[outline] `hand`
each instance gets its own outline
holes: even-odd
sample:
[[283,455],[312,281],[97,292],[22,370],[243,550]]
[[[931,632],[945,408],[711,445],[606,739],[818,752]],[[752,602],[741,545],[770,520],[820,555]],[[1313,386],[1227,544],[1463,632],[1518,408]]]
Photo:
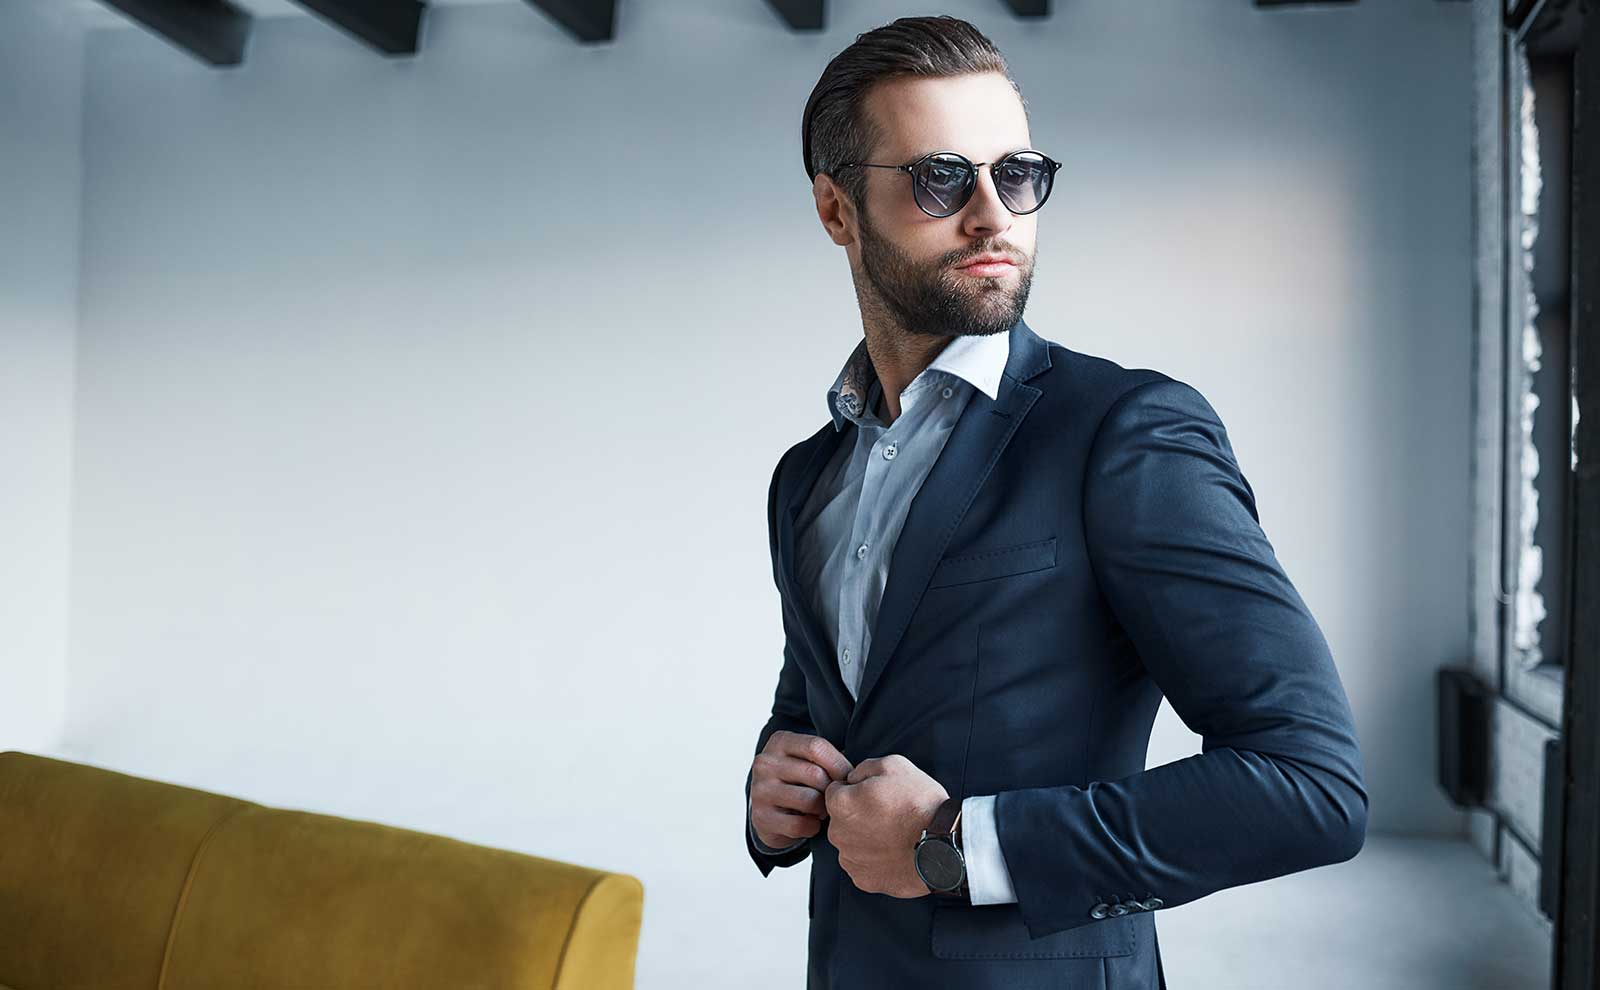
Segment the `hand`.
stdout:
[[840,782],[828,783],[824,796],[826,809],[831,818],[828,839],[839,851],[839,863],[859,890],[904,898],[924,896],[932,893],[915,869],[914,850],[923,830],[949,795],[943,786],[900,754],[863,760]]
[[773,733],[752,763],[751,800],[751,824],[758,838],[771,848],[783,848],[801,838],[816,835],[828,814],[823,794],[831,784],[845,778],[852,770],[851,762],[826,739],[818,735],[779,730]]

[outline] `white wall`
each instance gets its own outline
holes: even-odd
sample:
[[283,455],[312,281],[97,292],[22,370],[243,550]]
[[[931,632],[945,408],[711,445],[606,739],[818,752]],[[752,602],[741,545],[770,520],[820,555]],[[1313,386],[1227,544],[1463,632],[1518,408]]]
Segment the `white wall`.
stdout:
[[[519,1],[430,11],[420,56],[385,60],[309,17],[259,21],[244,66],[214,71],[137,29],[89,33],[84,102],[84,233],[73,486],[69,757],[282,805],[372,819],[637,874],[647,887],[640,986],[742,985],[803,971],[806,869],[761,878],[742,850],[744,772],[770,703],[782,642],[765,534],[765,485],[780,452],[824,422],[823,392],[861,331],[846,263],[816,222],[799,155],[799,112],[825,61],[862,31],[925,7],[912,3],[833,4],[824,36],[789,35],[763,2],[625,2],[615,44],[585,48]],[[975,22],[1004,49],[1031,104],[1034,144],[1068,163],[1043,223],[1029,324],[1068,346],[1172,374],[1201,388],[1224,418],[1277,552],[1327,634],[1356,712],[1368,767],[1373,831],[1460,832],[1462,818],[1433,787],[1433,669],[1466,653],[1471,274],[1469,9],[1429,0],[1272,12],[1238,2],[1073,0],[1042,24],[1012,20],[992,0],[943,4]],[[1149,765],[1197,752],[1198,740],[1164,707]]]
[[0,748],[50,754],[58,743],[64,718],[68,640],[67,612],[74,341],[77,314],[81,112],[83,84],[83,37],[78,23],[58,8],[33,3],[0,8]]

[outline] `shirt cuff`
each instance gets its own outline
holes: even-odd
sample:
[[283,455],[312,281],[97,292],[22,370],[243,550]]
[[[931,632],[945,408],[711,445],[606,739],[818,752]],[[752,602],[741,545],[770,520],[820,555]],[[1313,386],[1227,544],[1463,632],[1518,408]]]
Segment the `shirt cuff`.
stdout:
[[966,869],[970,902],[975,905],[1010,903],[1018,900],[999,844],[994,815],[995,795],[967,797],[963,799],[961,821],[961,850]]
[[797,849],[808,841],[804,836],[789,846],[782,848],[775,848],[768,846],[761,841],[754,831],[752,818],[753,808],[753,799],[747,799],[747,826],[752,842],[759,851],[767,855],[780,855]]

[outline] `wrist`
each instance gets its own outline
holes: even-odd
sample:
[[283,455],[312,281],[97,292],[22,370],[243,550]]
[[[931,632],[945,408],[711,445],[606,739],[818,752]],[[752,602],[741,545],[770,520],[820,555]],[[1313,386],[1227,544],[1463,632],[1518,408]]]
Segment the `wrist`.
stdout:
[[965,864],[960,845],[960,829],[963,800],[947,797],[937,807],[931,819],[922,830],[914,851],[914,864],[919,876],[931,894],[940,897],[970,903]]

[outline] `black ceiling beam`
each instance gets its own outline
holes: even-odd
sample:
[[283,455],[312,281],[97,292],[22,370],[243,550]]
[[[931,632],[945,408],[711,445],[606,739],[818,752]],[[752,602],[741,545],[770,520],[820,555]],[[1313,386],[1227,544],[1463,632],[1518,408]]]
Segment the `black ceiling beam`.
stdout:
[[230,66],[242,63],[246,44],[252,25],[252,15],[227,0],[100,0],[103,4],[116,10],[183,50],[213,66]]
[[1529,56],[1559,55],[1570,59],[1578,47],[1585,17],[1585,3],[1581,0],[1541,0],[1537,2],[1513,4],[1508,1],[1503,23],[1513,32],[1513,43],[1525,48]]
[[532,5],[546,13],[583,42],[614,41],[614,31],[616,0],[526,0]]
[[420,22],[426,5],[419,0],[295,0],[302,6],[379,52],[389,55],[414,55],[417,51]]
[[819,31],[825,28],[825,0],[768,0],[769,5],[778,13],[792,30]]
[[1048,17],[1050,13],[1050,0],[1006,0],[1006,4],[1013,14],[1020,17],[1028,17],[1039,18]]

